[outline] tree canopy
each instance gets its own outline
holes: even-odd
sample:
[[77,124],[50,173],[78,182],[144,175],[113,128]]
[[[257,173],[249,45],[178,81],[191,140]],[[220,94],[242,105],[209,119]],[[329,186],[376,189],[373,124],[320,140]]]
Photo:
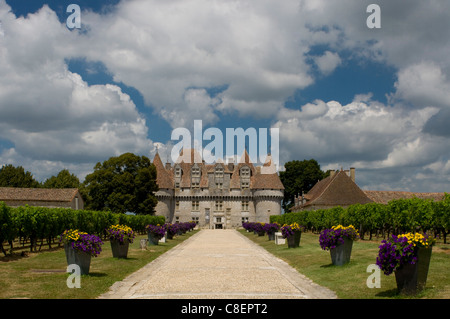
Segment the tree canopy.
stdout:
[[73,174],[70,173],[68,169],[64,169],[59,172],[57,176],[53,176],[47,179],[42,185],[45,188],[79,188],[80,186],[80,182],[77,176]]
[[34,179],[33,175],[29,172],[24,170],[25,169],[21,166],[16,167],[10,164],[0,167],[0,187],[14,187],[33,188],[40,187],[40,183]]
[[289,161],[284,164],[285,170],[280,172],[280,178],[285,188],[284,192],[283,207],[285,212],[289,212],[289,208],[294,205],[294,196],[303,194],[302,192],[306,193],[320,180],[326,177],[328,173],[322,171],[318,162],[314,159],[300,161],[298,160]]
[[131,153],[126,153],[116,157],[112,157],[102,163],[97,163],[94,168],[94,172],[86,176],[83,186],[82,192],[85,198],[87,209],[100,210],[107,209],[117,213],[133,212],[137,214],[154,214],[157,200],[154,194],[158,189],[156,182],[156,168],[146,156],[138,156]]

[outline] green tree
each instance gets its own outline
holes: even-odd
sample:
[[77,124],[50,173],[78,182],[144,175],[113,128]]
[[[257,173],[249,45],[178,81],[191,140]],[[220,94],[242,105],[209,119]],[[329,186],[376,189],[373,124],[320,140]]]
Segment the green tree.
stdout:
[[283,207],[285,212],[289,212],[289,210],[294,204],[294,196],[303,194],[302,192],[306,193],[320,180],[326,177],[328,173],[323,172],[320,168],[320,166],[315,159],[301,161],[295,160],[284,163],[285,171],[280,171],[280,178],[285,188],[284,193]]
[[33,175],[29,172],[24,170],[25,169],[21,166],[16,167],[10,164],[0,167],[0,187],[17,187],[32,188],[36,188],[41,186],[39,182],[34,179]]
[[102,163],[97,163],[94,168],[94,172],[86,176],[82,190],[85,200],[87,209],[100,210],[110,210],[115,213],[133,212],[137,214],[153,214],[157,203],[157,200],[154,194],[158,189],[156,182],[156,168],[146,156],[138,156],[131,153],[126,153],[116,157],[112,157]]
[[53,176],[48,179],[43,183],[43,187],[46,188],[79,188],[80,186],[80,182],[77,176],[73,174],[70,173],[68,169],[64,169],[59,172],[57,176]]

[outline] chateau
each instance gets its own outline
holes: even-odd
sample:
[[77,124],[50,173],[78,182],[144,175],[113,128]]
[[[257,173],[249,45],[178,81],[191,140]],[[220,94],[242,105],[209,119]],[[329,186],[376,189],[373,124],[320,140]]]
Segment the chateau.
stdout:
[[177,160],[173,165],[169,163],[163,164],[158,153],[154,157],[153,163],[157,171],[157,183],[160,190],[155,194],[158,200],[155,214],[165,216],[167,222],[175,223],[180,222],[194,221],[202,228],[226,229],[240,227],[243,222],[269,222],[269,215],[281,215],[281,201],[284,195],[284,188],[275,169],[271,156],[269,154],[263,166],[255,166],[250,160],[246,150],[237,164],[231,160],[226,163],[220,160],[213,164],[206,164],[195,149],[188,150],[182,150]]

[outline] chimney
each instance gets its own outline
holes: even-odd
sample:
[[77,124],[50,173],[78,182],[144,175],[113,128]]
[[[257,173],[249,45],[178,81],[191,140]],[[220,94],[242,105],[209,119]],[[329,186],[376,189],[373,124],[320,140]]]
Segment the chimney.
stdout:
[[330,170],[330,178],[334,178],[332,177],[335,175],[336,171],[334,170]]
[[355,181],[355,169],[356,168],[352,167],[350,169],[350,178],[351,178],[354,183]]
[[234,158],[232,157],[231,156],[228,160],[228,161],[227,165],[229,170],[232,171],[234,170]]

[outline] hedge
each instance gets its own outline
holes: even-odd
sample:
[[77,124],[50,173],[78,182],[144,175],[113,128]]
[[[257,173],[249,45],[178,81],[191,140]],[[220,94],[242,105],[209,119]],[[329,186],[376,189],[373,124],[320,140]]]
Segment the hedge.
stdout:
[[49,247],[65,229],[75,229],[102,237],[106,239],[106,230],[110,225],[117,224],[123,224],[128,226],[138,233],[146,233],[145,226],[149,224],[164,224],[165,220],[164,216],[141,215],[130,215],[114,213],[106,211],[77,210],[66,208],[52,208],[27,206],[17,207],[8,207],[4,202],[0,202],[0,249],[6,256],[6,252],[3,248],[3,242],[7,241],[12,249],[13,242],[17,237],[19,240],[30,240],[31,244],[30,250],[36,250],[37,243],[40,239],[42,245],[45,239]]
[[386,204],[373,203],[352,205],[344,208],[338,206],[328,209],[321,209],[310,211],[302,211],[270,216],[270,223],[276,222],[282,225],[296,222],[306,227],[307,230],[314,232],[319,232],[324,229],[340,224],[345,226],[352,225],[358,227],[362,238],[367,234],[372,238],[372,234],[381,234],[385,239],[390,233],[395,234],[420,231],[425,232],[434,232],[435,237],[442,233],[444,240],[446,244],[446,236],[450,231],[450,194],[446,193],[443,200],[439,201],[418,198],[393,200]]

